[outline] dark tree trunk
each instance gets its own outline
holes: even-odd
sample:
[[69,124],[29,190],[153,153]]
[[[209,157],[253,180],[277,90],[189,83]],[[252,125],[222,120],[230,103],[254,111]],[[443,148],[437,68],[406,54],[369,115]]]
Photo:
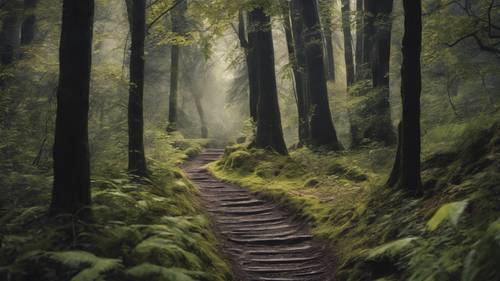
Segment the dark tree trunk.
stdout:
[[324,1],[319,1],[321,9],[325,9],[320,18],[322,18],[322,24],[323,28],[325,53],[324,52],[325,58],[326,74],[327,80],[335,81],[335,63],[333,50],[332,35],[332,20],[331,9],[333,5],[332,0],[326,0]]
[[20,16],[22,12],[21,8],[16,0],[6,1],[3,11],[6,11],[2,18],[2,29],[0,33],[0,61],[2,65],[9,65],[13,63],[17,56],[20,44],[21,23]]
[[60,73],[57,97],[57,113],[55,133],[55,142],[53,151],[54,163],[54,181],[51,208],[51,214],[64,213],[76,213],[91,203],[90,188],[90,176],[88,138],[88,120],[90,76],[91,69],[94,0],[64,0],[60,46]]
[[367,106],[372,108],[372,112],[373,120],[364,133],[365,138],[380,142],[387,146],[395,145],[397,139],[392,126],[391,113],[389,98],[389,70],[390,60],[391,38],[392,22],[391,15],[393,7],[393,0],[383,0],[377,2],[377,26],[375,35],[372,38],[372,53],[371,57],[372,85],[375,91],[375,97],[371,105]]
[[422,33],[422,15],[421,0],[403,0],[404,12],[405,17],[404,24],[404,34],[402,47],[403,59],[401,74],[402,117],[400,143],[400,149],[399,158],[395,161],[400,164],[397,183],[395,184],[398,188],[407,190],[418,195],[422,193],[420,158],[421,148],[420,123],[420,106],[421,84],[421,64],[420,59],[421,55]]
[[130,68],[130,79],[129,98],[128,113],[129,141],[128,152],[129,156],[128,167],[128,172],[133,175],[142,177],[147,175],[147,171],[144,148],[144,140],[143,102],[144,80],[144,52],[146,24],[146,11],[145,0],[132,0],[131,31],[131,45]]
[[342,9],[341,7],[342,15],[342,22],[344,38],[344,52],[346,67],[346,78],[348,87],[352,86],[355,81],[355,73],[354,64],[352,39],[351,26],[351,19],[350,0],[342,0]]
[[259,82],[255,57],[255,50],[250,44],[249,39],[247,39],[247,34],[249,38],[249,36],[245,22],[245,18],[242,12],[240,12],[239,17],[238,31],[238,35],[240,42],[241,47],[244,49],[247,68],[249,84],[249,102],[250,116],[252,121],[256,123],[257,113],[258,86]]
[[178,130],[176,124],[177,122],[177,109],[178,97],[177,93],[178,91],[179,63],[179,59],[180,51],[178,45],[171,45],[171,57],[170,80],[170,84],[169,107],[168,122],[167,131],[170,132]]
[[[180,46],[176,44],[173,44],[171,50],[171,66],[170,85],[169,108],[168,124],[167,131],[171,132],[177,130],[177,126],[176,125],[178,117],[177,110],[178,93],[179,73]],[[185,13],[187,9],[187,1],[181,1],[173,11],[171,16],[172,22],[172,32],[178,35],[182,35],[184,31],[185,19]]]
[[363,30],[363,42],[364,46],[363,50],[362,59],[363,63],[366,64],[365,73],[361,72],[363,79],[367,79],[369,77],[370,69],[368,65],[371,59],[371,55],[372,51],[371,47],[373,46],[372,39],[373,34],[375,34],[375,19],[377,0],[364,0],[364,8],[363,19],[364,23]]
[[36,18],[34,10],[36,6],[38,0],[24,0],[24,4],[25,16],[22,26],[21,33],[21,44],[26,45],[31,44],[35,37]]
[[[304,103],[305,97],[305,91],[303,73],[301,73],[297,58],[296,49],[294,40],[294,36],[292,30],[292,23],[291,23],[293,15],[292,16],[290,4],[285,1],[281,1],[282,12],[283,16],[285,33],[288,51],[289,58],[289,62],[292,68],[294,88],[294,92],[298,108],[299,116],[299,127],[298,125],[299,131],[298,130],[299,140],[299,146],[304,145],[307,141],[307,116],[305,107]],[[300,41],[300,33],[298,37]],[[297,43],[302,44],[302,41]]]
[[355,73],[357,81],[361,80],[362,76],[361,77],[361,72],[363,68],[362,66],[364,63],[363,59],[364,47],[363,33],[364,29],[364,15],[363,0],[356,0],[356,37],[355,60]]
[[249,14],[250,30],[249,38],[252,38],[256,41],[250,40],[252,47],[255,48],[255,52],[258,69],[259,92],[257,107],[257,123],[256,134],[253,146],[260,148],[273,150],[281,154],[287,154],[287,149],[283,137],[279,107],[275,73],[274,51],[272,35],[270,17],[265,14],[263,8],[254,8]]
[[368,88],[363,88],[355,95],[362,96],[370,95],[371,98],[362,103],[360,107],[354,110],[355,114],[352,118],[351,126],[352,130],[352,147],[357,147],[362,144],[363,139],[379,142],[386,146],[390,146],[395,144],[397,138],[392,126],[391,113],[389,98],[389,72],[391,41],[391,30],[392,25],[391,16],[393,4],[393,0],[382,0],[378,1],[370,0],[364,0],[363,32],[363,36],[359,35],[357,40],[362,40],[361,46],[362,50],[357,50],[357,71],[356,80],[359,82],[363,81],[371,85],[371,90]]
[[307,144],[310,136],[309,117],[308,118],[309,109],[308,86],[306,68],[305,45],[303,39],[304,24],[302,14],[302,4],[299,0],[290,2],[290,17],[294,51],[294,60],[297,70],[295,78],[295,85],[297,96],[299,140],[299,145],[303,145]]
[[309,143],[314,146],[325,146],[335,150],[341,150],[342,146],[338,140],[332,119],[329,104],[322,48],[322,36],[320,27],[318,9],[316,1],[306,0],[300,0],[302,7],[302,13],[305,30],[304,29],[303,39],[305,43],[305,52],[308,87],[308,94],[310,101],[310,136]]

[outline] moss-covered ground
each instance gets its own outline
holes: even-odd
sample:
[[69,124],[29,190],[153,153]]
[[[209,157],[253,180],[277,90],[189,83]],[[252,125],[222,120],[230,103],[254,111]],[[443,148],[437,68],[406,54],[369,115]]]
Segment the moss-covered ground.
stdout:
[[51,181],[50,170],[36,169],[31,173],[25,169],[10,169],[8,174],[1,175],[2,186],[12,188],[3,190],[2,198],[10,200],[1,201],[0,218],[0,280],[39,281],[69,280],[76,281],[113,280],[189,281],[196,280],[216,281],[231,280],[229,269],[217,253],[217,243],[211,231],[208,220],[201,211],[196,200],[196,189],[186,181],[177,165],[190,156],[196,155],[207,142],[200,140],[186,140],[179,136],[168,136],[161,132],[148,131],[147,142],[147,153],[155,157],[148,159],[151,175],[150,180],[135,181],[130,179],[125,172],[126,156],[108,149],[105,155],[96,155],[99,159],[93,168],[92,187],[92,218],[83,220],[72,215],[49,217],[47,213],[50,201]]
[[[210,169],[218,178],[238,184],[291,209],[310,221],[314,228],[314,235],[328,243],[337,259],[337,280],[407,280],[420,281],[473,280],[477,281],[500,280],[500,123],[481,122],[482,126],[471,125],[448,129],[445,133],[439,127],[427,134],[428,139],[424,139],[423,176],[425,195],[417,198],[403,191],[386,188],[384,184],[393,162],[394,150],[375,146],[341,153],[314,151],[304,148],[292,151],[288,157],[271,154],[262,150],[249,149],[242,145],[228,148],[223,159],[210,165]],[[455,136],[456,141],[445,145],[439,141],[445,135]]]

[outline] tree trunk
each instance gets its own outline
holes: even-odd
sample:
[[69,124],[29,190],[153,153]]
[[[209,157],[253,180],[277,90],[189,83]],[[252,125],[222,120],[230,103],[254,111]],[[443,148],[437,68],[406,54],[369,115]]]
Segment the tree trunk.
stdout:
[[[175,44],[171,48],[171,66],[170,85],[169,108],[168,124],[167,131],[171,132],[177,130],[177,126],[176,125],[178,116],[177,115],[178,88],[179,78],[179,68],[180,46]],[[182,1],[172,12],[172,32],[180,36],[184,31],[185,18],[185,13],[187,9],[187,1]]]
[[3,9],[5,12],[2,19],[2,29],[0,33],[0,61],[2,65],[9,65],[13,63],[17,56],[19,49],[20,44],[21,24],[20,16],[22,12],[22,10],[17,0],[10,0],[5,3]]
[[362,61],[365,68],[360,71],[361,79],[368,79],[370,74],[370,68],[369,63],[371,59],[372,49],[373,44],[372,41],[372,37],[375,32],[375,19],[377,0],[364,0],[364,4],[363,23],[364,21],[363,30],[363,43],[364,49],[363,47]]
[[35,9],[38,0],[24,0],[24,7],[25,17],[22,25],[21,34],[21,44],[26,45],[27,45],[31,44],[35,37],[36,18],[34,9]]
[[251,46],[255,48],[255,52],[258,69],[259,92],[257,107],[257,123],[256,134],[253,146],[258,148],[269,149],[285,155],[288,153],[283,137],[279,107],[275,73],[274,51],[270,17],[265,14],[263,8],[259,7],[252,10],[249,14],[250,30]]
[[170,85],[169,106],[169,110],[167,131],[170,132],[176,131],[177,129],[176,122],[177,124],[177,104],[178,98],[177,94],[178,90],[179,65],[179,56],[180,51],[178,45],[171,45],[171,57],[170,80]]
[[356,37],[355,60],[355,69],[356,81],[360,81],[361,77],[362,66],[364,62],[363,60],[364,46],[363,34],[364,28],[364,15],[363,0],[356,0]]
[[402,47],[403,59],[401,71],[402,120],[401,136],[399,140],[400,144],[400,158],[395,160],[400,163],[398,179],[396,186],[401,189],[407,190],[419,196],[422,192],[420,159],[421,147],[420,124],[420,106],[421,84],[421,64],[420,59],[421,55],[422,33],[422,15],[421,0],[403,0],[404,12],[405,17],[404,24],[404,34]]
[[327,80],[331,81],[335,81],[335,63],[333,50],[332,35],[332,17],[331,10],[333,5],[332,0],[322,0],[324,1],[319,1],[320,9],[326,9],[321,15],[323,21],[322,26],[323,27],[325,54],[324,52],[325,58],[326,74]]
[[310,102],[310,144],[317,147],[324,146],[334,150],[341,150],[342,146],[338,140],[333,123],[329,104],[322,48],[322,36],[320,27],[318,9],[316,1],[306,0],[298,0],[301,4],[303,20],[305,29],[303,35],[303,39],[305,43],[305,52],[308,87],[308,94]]
[[51,214],[68,212],[75,213],[79,212],[91,203],[90,184],[90,172],[88,140],[88,122],[89,94],[92,51],[93,17],[94,0],[64,0],[60,46],[60,73],[57,97],[57,113],[55,135],[55,142],[53,151],[54,163],[54,181],[51,208]]
[[131,31],[131,45],[130,68],[130,77],[129,100],[128,113],[129,141],[128,152],[129,156],[128,167],[128,172],[133,175],[143,177],[147,175],[147,171],[144,148],[144,140],[143,102],[144,80],[144,52],[146,24],[146,13],[145,0],[132,0]]
[[294,49],[294,61],[297,68],[297,71],[295,79],[295,86],[297,93],[298,120],[299,138],[299,145],[304,145],[308,143],[310,134],[309,119],[308,115],[309,111],[308,85],[306,71],[306,66],[305,47],[303,39],[304,23],[303,24],[301,1],[292,1],[290,4],[290,15],[291,27]]
[[395,145],[397,139],[392,126],[391,113],[389,98],[389,73],[390,57],[391,41],[392,19],[390,18],[393,8],[393,0],[383,0],[378,2],[376,11],[377,21],[376,33],[372,38],[372,52],[371,59],[372,85],[375,92],[375,98],[368,107],[372,108],[371,121],[364,133],[364,137],[376,141],[380,142],[387,146]]
[[201,98],[199,94],[197,93],[192,92],[192,96],[194,100],[195,104],[200,120],[201,137],[204,138],[208,138],[208,130],[206,122],[204,110],[201,102]]
[[354,64],[352,39],[351,26],[351,19],[350,0],[342,0],[342,6],[341,10],[342,14],[342,22],[344,38],[344,52],[346,67],[346,78],[348,87],[352,86],[355,80],[355,73]]
[[259,82],[257,78],[258,76],[255,57],[255,49],[250,45],[248,37],[251,35],[247,31],[247,27],[245,23],[245,17],[241,11],[239,14],[238,35],[240,42],[241,47],[244,49],[247,68],[249,84],[249,102],[250,116],[252,121],[256,123],[257,113],[258,85]]
[[363,36],[359,35],[357,40],[362,40],[362,43],[357,46],[363,50],[357,50],[357,68],[356,80],[359,82],[366,82],[366,85],[371,84],[371,89],[368,87],[362,89],[355,95],[362,96],[370,95],[370,98],[363,102],[360,107],[355,109],[351,124],[352,147],[359,147],[364,139],[381,143],[386,146],[390,146],[395,144],[397,139],[392,125],[391,112],[389,98],[389,71],[391,40],[391,32],[392,22],[390,17],[392,12],[393,4],[393,0],[382,0],[378,1],[370,0],[365,0],[362,31]]

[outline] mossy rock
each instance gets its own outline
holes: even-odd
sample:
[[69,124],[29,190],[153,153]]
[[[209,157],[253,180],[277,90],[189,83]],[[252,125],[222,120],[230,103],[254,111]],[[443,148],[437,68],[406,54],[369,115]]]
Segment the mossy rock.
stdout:
[[191,147],[187,149],[184,152],[188,158],[193,158],[201,153],[202,150],[201,147]]
[[240,150],[239,150],[230,154],[225,161],[225,163],[224,167],[227,169],[238,169],[250,171],[253,170],[254,161],[252,161],[252,156],[249,152]]
[[327,175],[337,175],[352,181],[359,182],[366,181],[369,177],[363,173],[358,167],[353,166],[348,168],[339,163],[333,162],[327,167]]

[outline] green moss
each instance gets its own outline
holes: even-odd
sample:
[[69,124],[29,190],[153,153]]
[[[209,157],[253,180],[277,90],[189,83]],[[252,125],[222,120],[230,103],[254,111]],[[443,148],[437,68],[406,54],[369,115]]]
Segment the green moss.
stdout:
[[[151,178],[139,183],[132,181],[122,169],[123,159],[119,157],[109,157],[106,168],[94,174],[92,181],[93,199],[92,210],[93,216],[85,221],[69,215],[48,218],[47,213],[51,188],[43,189],[43,196],[29,197],[36,203],[25,208],[15,208],[0,215],[0,279],[6,275],[15,276],[15,281],[48,280],[106,280],[115,281],[138,280],[195,280],[218,281],[231,280],[229,268],[221,258],[217,248],[217,242],[211,231],[208,219],[203,214],[196,198],[197,190],[185,179],[184,175],[176,165],[188,157],[185,152],[191,150],[200,151],[204,141],[179,140],[180,136],[166,136],[163,132],[147,131],[153,142],[147,150],[153,158],[148,159]],[[182,149],[172,146],[177,139],[182,143]]]
[[181,269],[175,268],[167,268],[151,264],[146,263],[131,268],[126,271],[127,280],[134,281],[150,280],[151,281],[195,281]]
[[[340,153],[320,152],[315,153],[305,148],[291,151],[290,157],[266,155],[239,147],[233,149],[218,163],[208,167],[218,178],[235,183],[294,211],[299,215],[312,222],[314,235],[328,242],[337,258],[337,279],[342,280],[410,280],[414,281],[435,280],[461,280],[464,273],[473,276],[471,280],[495,280],[498,259],[492,251],[497,251],[496,236],[484,234],[489,225],[500,217],[498,158],[500,133],[499,126],[495,126],[466,137],[466,141],[457,143],[453,149],[445,151],[440,149],[426,155],[423,168],[426,195],[420,199],[403,192],[382,187],[392,165],[394,149],[374,148]],[[224,163],[234,151],[246,151],[244,165],[251,165],[255,169],[238,170],[224,169]],[[484,276],[479,272],[488,272]]]
[[86,281],[92,281],[103,280],[117,274],[121,271],[123,267],[120,260],[114,259],[110,259],[98,257],[90,253],[81,251],[51,252],[36,251],[28,253],[18,259],[14,265],[9,269],[13,280],[38,280],[42,281],[57,280]]

